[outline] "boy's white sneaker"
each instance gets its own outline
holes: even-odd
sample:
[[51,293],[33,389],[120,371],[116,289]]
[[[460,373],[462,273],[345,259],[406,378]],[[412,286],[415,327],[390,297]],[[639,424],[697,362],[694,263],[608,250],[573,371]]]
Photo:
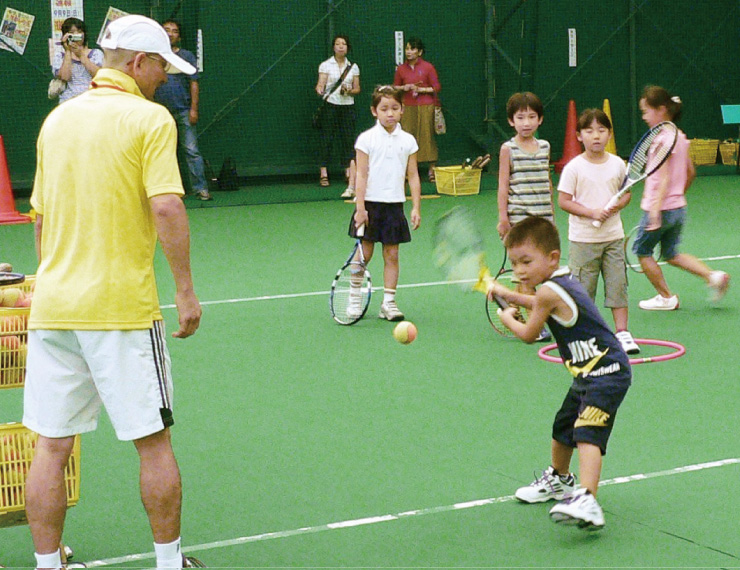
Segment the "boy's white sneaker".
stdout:
[[595,497],[586,489],[580,489],[555,506],[550,510],[550,517],[554,522],[569,525],[576,525],[580,528],[588,530],[599,530],[604,527],[605,521],[603,512]]
[[542,472],[540,477],[535,476],[535,480],[529,485],[524,487],[520,487],[515,493],[515,497],[519,500],[526,503],[535,503],[546,502],[550,500],[561,500],[568,494],[572,493],[576,487],[576,481],[575,476],[571,473],[564,477],[555,473],[554,467],[550,466]]
[[404,315],[398,308],[394,299],[381,304],[379,315],[379,318],[385,319],[389,321],[404,321]]
[[343,198],[354,198],[355,196],[355,189],[352,187],[348,186],[345,190],[341,195],[340,197]]
[[627,354],[631,355],[640,353],[640,349],[638,345],[629,331],[624,330],[616,333],[615,336],[619,341],[623,349]]
[[639,308],[646,310],[660,310],[664,311],[675,310],[679,308],[679,301],[677,295],[665,298],[659,294],[652,298],[639,302]]
[[709,278],[709,288],[711,289],[710,300],[715,303],[720,301],[724,296],[728,289],[730,281],[730,275],[722,271],[711,271]]

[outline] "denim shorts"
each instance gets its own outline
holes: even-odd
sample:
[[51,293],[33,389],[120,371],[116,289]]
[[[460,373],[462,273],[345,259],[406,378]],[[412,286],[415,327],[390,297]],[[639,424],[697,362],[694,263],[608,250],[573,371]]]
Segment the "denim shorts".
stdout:
[[638,232],[633,245],[633,252],[639,257],[651,257],[656,246],[660,242],[662,259],[669,260],[677,256],[682,230],[686,220],[686,207],[669,210],[661,211],[661,227],[655,230],[649,231],[645,229],[649,222],[649,213],[644,212],[640,222]]

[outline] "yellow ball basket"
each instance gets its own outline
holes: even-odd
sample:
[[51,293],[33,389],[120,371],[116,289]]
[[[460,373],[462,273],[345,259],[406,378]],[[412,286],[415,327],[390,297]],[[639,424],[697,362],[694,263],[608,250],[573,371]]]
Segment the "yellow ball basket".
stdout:
[[719,144],[719,139],[691,139],[689,151],[690,157],[694,164],[698,166],[703,165],[714,165],[717,161],[717,155]]
[[[0,389],[18,388],[23,386],[25,378],[26,354],[27,356],[28,319],[30,312],[30,308],[8,308],[0,307]],[[26,293],[31,292],[35,283],[35,276],[26,276],[25,281],[20,284],[0,286],[0,289],[15,287]]]
[[479,168],[464,168],[460,166],[451,166],[447,167],[434,167],[437,190],[438,194],[442,194],[456,196],[478,194],[480,190],[481,176],[482,170]]
[[[29,467],[34,454],[38,435],[19,423],[0,424],[0,527],[6,527],[27,524],[27,520],[25,512],[25,483]],[[65,471],[65,487],[68,506],[75,506],[79,500],[80,492],[80,437],[76,435],[71,456]]]
[[722,159],[723,165],[736,165],[738,156],[738,142],[735,142],[730,139],[728,139],[719,144],[719,148]]

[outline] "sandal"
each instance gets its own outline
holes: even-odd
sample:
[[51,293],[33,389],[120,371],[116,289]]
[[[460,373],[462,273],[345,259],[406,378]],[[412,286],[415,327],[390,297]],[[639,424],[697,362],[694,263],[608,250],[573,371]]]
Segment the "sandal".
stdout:
[[428,174],[428,179],[430,183],[435,183],[436,181],[435,173],[432,171],[431,170]]
[[319,185],[322,187],[327,187],[331,185],[327,176],[321,176],[320,179]]

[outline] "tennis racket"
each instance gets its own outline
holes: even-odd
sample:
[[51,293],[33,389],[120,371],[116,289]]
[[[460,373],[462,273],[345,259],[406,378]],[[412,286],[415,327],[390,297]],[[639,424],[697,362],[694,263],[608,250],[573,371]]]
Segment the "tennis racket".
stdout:
[[0,272],[0,286],[9,285],[19,284],[25,282],[25,276],[24,274],[9,272]]
[[483,156],[481,161],[475,166],[475,168],[482,169],[486,167],[491,160],[491,158],[490,154],[487,154]]
[[[515,336],[513,332],[501,322],[500,316],[498,309],[503,309],[507,308],[511,305],[499,296],[495,296],[493,300],[489,299],[486,295],[485,306],[486,314],[489,322],[496,332],[504,336],[511,337]],[[504,247],[504,257],[500,268],[495,278],[497,281],[512,280],[514,270],[506,268],[507,258],[507,253]],[[526,322],[526,311],[524,307],[517,306],[517,311],[516,318],[522,322]]]
[[330,294],[330,310],[335,321],[343,325],[352,325],[359,321],[365,314],[369,306],[372,291],[371,276],[366,266],[361,240],[364,235],[365,226],[361,225],[357,230],[357,240],[351,253],[344,265],[339,269],[332,283]]
[[[608,209],[613,207],[634,185],[648,177],[660,168],[669,157],[677,141],[678,131],[676,125],[669,121],[664,121],[656,125],[646,132],[637,144],[630,155],[627,167],[627,173],[619,190],[607,203],[604,208]],[[600,227],[603,223],[595,219],[592,223],[594,227]]]
[[[469,210],[461,206],[457,206],[439,218],[435,226],[433,235],[435,247],[433,253],[435,264],[445,273],[448,280],[459,285],[466,291],[472,290],[487,294],[493,278],[485,261],[484,242]],[[486,309],[489,320],[496,331],[502,334],[510,334],[507,328],[500,322],[496,309],[489,309],[487,300]],[[503,309],[509,305],[501,298],[495,295],[495,302]]]

